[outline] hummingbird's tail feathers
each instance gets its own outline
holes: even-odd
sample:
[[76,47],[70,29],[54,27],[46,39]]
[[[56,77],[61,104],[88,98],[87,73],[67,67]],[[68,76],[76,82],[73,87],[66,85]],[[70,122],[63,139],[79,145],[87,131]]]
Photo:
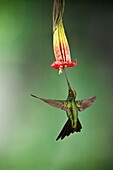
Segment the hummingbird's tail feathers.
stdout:
[[77,125],[74,130],[74,131],[79,132],[81,131],[82,127],[82,126],[78,118],[77,119]]
[[54,100],[42,98],[36,96],[31,94],[31,96],[41,100],[46,103],[50,105],[65,111],[68,112],[69,112],[69,109],[66,105],[66,101],[62,100]]
[[71,121],[72,120],[68,119],[63,128],[58,136],[56,140],[59,140],[61,137],[61,141],[65,136],[69,136],[70,135],[72,126],[71,125]]
[[82,126],[78,118],[77,120],[77,124],[75,128],[72,127],[72,123],[70,119],[70,117],[65,124],[63,128],[58,136],[56,140],[59,140],[61,137],[61,140],[65,138],[65,137],[70,135],[72,133],[76,132],[80,132],[82,128]]
[[94,102],[96,100],[96,96],[95,96],[82,100],[80,100],[76,101],[76,104],[79,111],[82,111],[91,106]]

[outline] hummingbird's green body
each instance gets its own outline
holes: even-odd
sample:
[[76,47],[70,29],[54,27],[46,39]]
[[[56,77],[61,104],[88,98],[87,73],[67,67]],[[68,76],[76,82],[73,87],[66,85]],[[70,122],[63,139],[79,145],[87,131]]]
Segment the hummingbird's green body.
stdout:
[[75,99],[71,99],[71,100],[67,102],[67,106],[70,110],[71,111],[67,112],[67,115],[70,119],[72,123],[73,128],[75,128],[77,123],[78,112],[77,109],[76,104],[74,100]]
[[[68,80],[66,73],[65,73],[66,79],[68,86],[68,96],[66,100],[54,100],[41,98],[34,95],[30,95],[41,100],[52,106],[56,107],[65,111],[66,111],[68,119],[63,128],[58,136],[56,140],[65,138],[65,136],[69,136],[72,133],[76,132],[80,132],[82,128],[82,126],[78,118],[78,111],[82,111],[84,110],[93,104],[93,103],[96,98],[96,96],[91,97],[83,100],[75,100],[76,98],[76,91],[73,89],[71,87]],[[65,72],[65,70],[63,71]]]
[[76,105],[75,97],[76,99],[76,94],[75,90],[72,89],[70,90],[69,91],[68,97],[66,101],[66,106],[68,107],[69,111],[67,111],[67,115],[69,119],[70,118],[73,128],[75,128],[77,123],[78,111]]

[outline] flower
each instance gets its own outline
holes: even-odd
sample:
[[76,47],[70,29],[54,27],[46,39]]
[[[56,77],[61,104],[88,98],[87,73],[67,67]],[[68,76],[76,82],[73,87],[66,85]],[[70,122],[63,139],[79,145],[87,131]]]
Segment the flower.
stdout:
[[52,63],[51,67],[59,70],[59,73],[61,73],[63,68],[72,67],[77,65],[77,60],[76,60],[73,62],[71,62],[70,51],[67,39],[65,33],[64,27],[62,21],[62,17],[64,9],[64,0],[56,0],[54,1],[53,12],[53,47],[56,60],[56,61]]

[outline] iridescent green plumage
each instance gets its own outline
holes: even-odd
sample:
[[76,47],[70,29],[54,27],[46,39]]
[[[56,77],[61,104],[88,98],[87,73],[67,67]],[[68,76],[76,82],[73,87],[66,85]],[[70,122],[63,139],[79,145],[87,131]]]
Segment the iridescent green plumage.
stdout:
[[93,103],[96,98],[96,96],[91,97],[87,99],[81,100],[76,100],[76,91],[73,89],[71,87],[68,80],[65,70],[64,70],[66,78],[66,79],[68,86],[68,96],[66,100],[54,100],[41,98],[34,95],[30,95],[32,96],[43,101],[48,104],[55,107],[63,110],[66,111],[66,112],[68,119],[66,123],[58,136],[56,140],[65,138],[65,136],[69,136],[72,133],[76,132],[80,132],[82,128],[82,126],[78,118],[78,111],[82,111],[84,110],[93,104]]

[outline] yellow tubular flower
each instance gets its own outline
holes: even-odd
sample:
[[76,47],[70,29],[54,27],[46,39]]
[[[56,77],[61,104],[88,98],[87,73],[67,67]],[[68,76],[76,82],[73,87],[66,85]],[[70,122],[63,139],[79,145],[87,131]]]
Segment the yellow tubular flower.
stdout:
[[64,27],[62,22],[62,18],[64,10],[64,0],[54,0],[53,11],[53,47],[56,60],[51,66],[51,67],[59,70],[59,73],[61,73],[63,68],[65,68],[75,66],[77,65],[77,61],[71,62],[70,51],[67,39],[65,33]]

